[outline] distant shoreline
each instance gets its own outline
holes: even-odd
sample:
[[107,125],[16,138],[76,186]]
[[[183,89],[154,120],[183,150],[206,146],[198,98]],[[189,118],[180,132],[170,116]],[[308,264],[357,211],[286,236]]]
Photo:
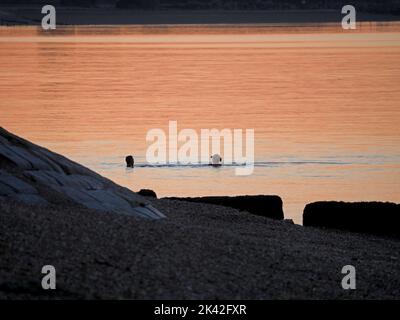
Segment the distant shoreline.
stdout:
[[[57,8],[57,23],[61,25],[170,25],[213,24],[217,25],[222,24],[294,24],[317,23],[340,23],[343,16],[339,10],[287,10],[283,11],[243,10],[162,10],[158,11],[121,9],[111,8],[91,8],[61,7]],[[9,7],[0,5],[0,25],[39,25],[43,16],[39,6]],[[368,21],[373,22],[381,22],[400,21],[400,16],[385,14],[376,14],[359,12],[357,15],[357,21],[364,22]]]

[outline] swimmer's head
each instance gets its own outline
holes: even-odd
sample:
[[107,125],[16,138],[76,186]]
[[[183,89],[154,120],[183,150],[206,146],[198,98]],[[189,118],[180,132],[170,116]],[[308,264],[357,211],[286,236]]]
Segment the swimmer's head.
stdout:
[[218,154],[214,154],[211,158],[211,164],[213,165],[217,165],[221,164],[222,160],[221,156]]

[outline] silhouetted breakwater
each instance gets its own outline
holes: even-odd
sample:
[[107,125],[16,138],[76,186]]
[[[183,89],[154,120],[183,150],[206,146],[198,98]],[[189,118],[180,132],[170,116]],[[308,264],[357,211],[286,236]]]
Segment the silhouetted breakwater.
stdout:
[[255,196],[234,196],[236,197],[220,196],[199,197],[191,198],[167,198],[174,200],[181,200],[191,202],[213,204],[228,207],[234,208],[242,211],[246,211],[253,214],[270,218],[280,220],[284,220],[283,204],[282,199],[278,196],[272,195],[257,195]]
[[316,202],[307,205],[304,210],[303,215],[303,226],[309,226],[326,228],[381,235],[400,237],[400,205],[394,203],[372,202],[347,203],[343,202]]

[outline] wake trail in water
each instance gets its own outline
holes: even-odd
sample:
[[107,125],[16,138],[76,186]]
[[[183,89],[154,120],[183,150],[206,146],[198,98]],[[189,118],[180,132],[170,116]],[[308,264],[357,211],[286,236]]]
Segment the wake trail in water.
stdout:
[[[213,166],[210,164],[183,164],[179,163],[173,164],[160,164],[138,163],[135,164],[135,168],[198,168],[212,168],[239,167],[254,166],[255,168],[260,167],[268,167],[287,166],[296,165],[294,166],[309,165],[347,165],[352,164],[347,162],[327,161],[272,161],[268,162],[264,161],[258,161],[260,162],[248,163],[250,164],[243,163],[239,163],[223,164],[220,166]],[[126,166],[122,163],[108,162],[103,162],[99,165],[105,168],[121,168]]]

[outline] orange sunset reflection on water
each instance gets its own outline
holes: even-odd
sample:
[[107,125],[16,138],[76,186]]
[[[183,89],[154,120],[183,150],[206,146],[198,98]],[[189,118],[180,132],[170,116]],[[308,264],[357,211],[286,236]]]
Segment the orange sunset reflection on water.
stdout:
[[[380,23],[376,24],[363,24],[357,32],[346,32],[330,25],[314,27],[199,26],[185,27],[71,27],[59,30],[54,36],[47,36],[33,27],[0,27],[0,125],[17,134],[69,157],[134,190],[145,188],[154,189],[159,196],[235,195],[242,194],[278,194],[284,199],[285,216],[301,223],[302,210],[307,202],[319,200],[383,200],[400,202],[400,194],[400,25]],[[170,120],[178,121],[178,129],[191,128],[199,132],[203,128],[255,129],[255,168],[253,176],[236,177],[232,168],[186,167],[167,167],[153,168],[145,166],[146,132],[153,128],[167,129]],[[132,171],[125,170],[124,157],[133,153],[139,166]]]

